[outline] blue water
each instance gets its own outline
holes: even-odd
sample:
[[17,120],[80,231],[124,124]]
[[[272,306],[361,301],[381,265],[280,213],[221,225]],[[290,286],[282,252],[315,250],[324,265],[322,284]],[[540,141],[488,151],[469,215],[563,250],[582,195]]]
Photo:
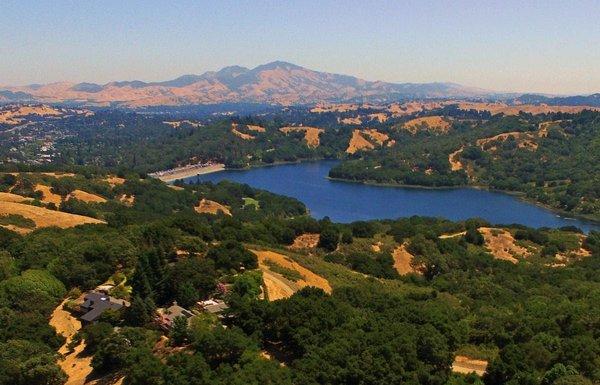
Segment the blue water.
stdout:
[[230,170],[188,178],[186,182],[205,181],[218,182],[222,180],[229,180],[246,184],[280,194],[296,198],[305,203],[314,217],[319,218],[329,216],[333,221],[346,223],[358,220],[379,219],[393,219],[415,215],[447,218],[451,220],[462,220],[475,217],[480,217],[494,224],[508,224],[517,223],[533,227],[549,227],[576,226],[587,232],[592,229],[600,229],[600,224],[581,220],[559,217],[553,212],[522,200],[512,195],[470,188],[444,189],[429,189],[377,186],[326,180],[329,170],[337,162],[331,161],[321,161],[256,168],[245,170]]

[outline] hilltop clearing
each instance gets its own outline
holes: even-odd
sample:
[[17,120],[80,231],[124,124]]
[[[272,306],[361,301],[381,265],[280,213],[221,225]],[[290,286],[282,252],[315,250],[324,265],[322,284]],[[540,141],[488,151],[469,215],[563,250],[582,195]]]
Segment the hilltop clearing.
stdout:
[[190,120],[181,120],[179,121],[164,121],[163,123],[170,126],[174,128],[179,128],[183,125],[188,125],[192,127],[198,128],[202,126],[202,124],[197,122],[194,122]]
[[[248,133],[241,132],[240,129],[243,129],[235,123],[232,123],[231,132],[235,135],[245,140],[252,140],[256,139],[256,138]],[[256,130],[252,130],[247,126],[241,126],[248,130],[253,131],[263,132],[265,131]],[[257,126],[252,126],[255,127]]]
[[95,113],[85,109],[76,109],[58,108],[42,104],[38,105],[34,104],[27,104],[23,105],[11,105],[0,107],[0,125],[4,124],[12,126],[25,124],[32,121],[35,121],[41,118],[56,119],[76,115],[91,116]]
[[520,258],[525,258],[530,255],[530,252],[524,247],[517,245],[515,239],[511,233],[505,229],[481,227],[479,230],[482,234],[485,240],[485,246],[495,258],[508,261],[516,264]]
[[4,192],[0,192],[0,202],[10,202],[19,203],[31,201],[34,199],[29,197],[24,197],[20,195]]

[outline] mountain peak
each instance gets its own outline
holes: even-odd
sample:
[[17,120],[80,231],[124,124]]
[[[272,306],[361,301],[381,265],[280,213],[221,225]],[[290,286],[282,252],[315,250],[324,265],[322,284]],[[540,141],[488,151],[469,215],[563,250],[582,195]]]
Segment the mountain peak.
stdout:
[[297,69],[304,69],[304,68],[295,64],[283,61],[275,61],[261,65],[257,66],[252,70],[256,72],[266,70],[271,70],[280,68],[288,70]]
[[223,68],[216,73],[217,75],[224,76],[236,77],[242,74],[244,74],[250,71],[248,68],[242,66],[234,65],[232,66],[228,66]]

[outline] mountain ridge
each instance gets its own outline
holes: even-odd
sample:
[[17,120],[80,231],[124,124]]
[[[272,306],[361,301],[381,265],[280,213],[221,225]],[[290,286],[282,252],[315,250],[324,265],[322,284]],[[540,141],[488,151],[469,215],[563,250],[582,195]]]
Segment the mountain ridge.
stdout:
[[109,82],[104,84],[85,82],[78,83],[62,82],[21,86],[0,87],[0,101],[18,101],[27,100],[45,102],[75,102],[100,105],[120,105],[132,107],[159,105],[179,105],[210,104],[230,102],[244,102],[289,105],[298,104],[311,104],[323,102],[368,101],[392,101],[409,98],[431,98],[484,97],[499,94],[495,92],[448,82],[414,83],[394,83],[379,81],[370,81],[347,75],[316,71],[286,61],[275,61],[257,66],[252,69],[236,65],[225,67],[217,71],[208,71],[201,74],[187,74],[170,80],[154,82],[146,82],[138,80]]

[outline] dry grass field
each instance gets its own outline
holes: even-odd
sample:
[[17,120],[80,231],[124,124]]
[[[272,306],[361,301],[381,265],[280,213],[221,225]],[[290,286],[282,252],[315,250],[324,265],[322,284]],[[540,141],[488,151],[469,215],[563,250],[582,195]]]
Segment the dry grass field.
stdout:
[[9,215],[11,214],[20,215],[35,222],[36,228],[39,228],[55,226],[62,228],[68,228],[83,224],[95,224],[106,223],[101,220],[80,215],[72,214],[48,209],[27,204],[10,202],[0,202],[0,215]]

